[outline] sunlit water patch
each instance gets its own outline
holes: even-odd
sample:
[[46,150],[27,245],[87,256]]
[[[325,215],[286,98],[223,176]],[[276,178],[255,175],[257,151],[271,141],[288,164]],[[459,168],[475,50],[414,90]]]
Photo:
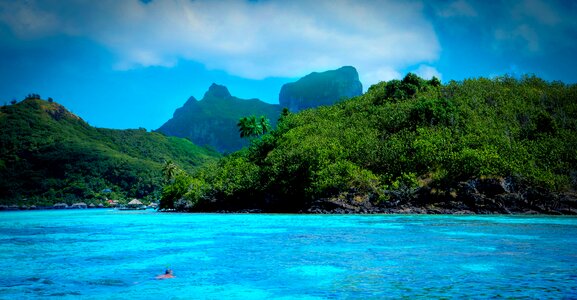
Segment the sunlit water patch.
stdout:
[[[1,212],[0,220],[0,299],[46,298],[119,299],[166,298],[179,299],[328,299],[423,298],[577,298],[577,218],[564,217],[474,216],[331,215],[178,214],[148,211],[80,210]],[[153,279],[168,267],[174,270],[176,278],[165,280]]]

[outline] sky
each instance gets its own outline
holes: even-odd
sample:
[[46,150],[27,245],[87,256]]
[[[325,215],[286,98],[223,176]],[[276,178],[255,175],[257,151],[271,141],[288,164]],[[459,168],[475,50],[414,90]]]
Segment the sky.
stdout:
[[513,0],[435,0],[431,1],[405,0],[218,0],[0,0],[0,105],[34,93],[62,104],[93,126],[118,129],[135,128],[158,129],[191,95],[200,100],[212,82],[227,86],[232,95],[242,98],[258,98],[269,103],[277,103],[281,86],[315,71],[326,71],[349,65],[357,69],[364,89],[381,81],[404,77],[407,72],[413,72],[425,78],[436,76],[444,82],[480,77],[534,74],[548,81],[559,80],[569,84],[577,83],[577,1]]

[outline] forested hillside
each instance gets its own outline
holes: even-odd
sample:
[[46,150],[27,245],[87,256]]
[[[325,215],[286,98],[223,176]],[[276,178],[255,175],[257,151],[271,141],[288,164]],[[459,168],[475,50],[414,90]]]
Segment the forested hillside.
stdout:
[[577,185],[577,86],[545,81],[531,75],[519,79],[508,77],[470,79],[459,82],[452,81],[443,85],[436,78],[426,81],[410,73],[403,79],[375,84],[363,95],[335,105],[308,110],[282,117],[276,130],[254,141],[249,148],[225,157],[190,174],[183,172],[170,178],[172,183],[164,187],[162,207],[184,210],[235,210],[255,208],[266,211],[322,211],[336,207],[359,211],[369,210],[378,211],[394,207],[424,207],[429,212],[447,208],[469,212],[513,212],[518,211],[577,213],[573,193]]
[[41,100],[35,96],[18,103],[0,108],[0,198],[1,204],[37,205],[47,205],[57,202],[100,202],[104,199],[125,199],[131,197],[155,199],[159,194],[159,188],[162,183],[162,167],[166,161],[174,161],[190,173],[198,166],[219,156],[216,152],[197,146],[184,139],[164,136],[158,133],[150,133],[143,129],[129,130],[116,130],[96,128],[92,127],[57,103]]

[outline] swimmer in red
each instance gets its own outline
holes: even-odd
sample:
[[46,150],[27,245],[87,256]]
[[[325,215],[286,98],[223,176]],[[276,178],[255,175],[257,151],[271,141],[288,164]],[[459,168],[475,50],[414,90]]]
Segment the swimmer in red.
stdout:
[[156,279],[165,279],[174,278],[175,276],[173,275],[173,271],[170,269],[166,269],[165,274],[160,275],[156,276]]

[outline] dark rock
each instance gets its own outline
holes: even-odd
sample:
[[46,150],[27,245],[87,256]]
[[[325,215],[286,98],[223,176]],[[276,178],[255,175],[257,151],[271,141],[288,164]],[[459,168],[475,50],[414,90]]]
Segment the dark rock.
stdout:
[[479,179],[476,184],[476,188],[478,192],[487,196],[490,197],[508,192],[505,186],[505,180],[497,178],[488,178],[486,179]]
[[251,209],[243,209],[238,211],[237,213],[263,213],[265,212],[261,209],[255,208]]
[[453,214],[458,215],[468,215],[475,214],[474,212],[467,210],[456,210],[458,211],[454,211]]
[[577,215],[577,209],[573,208],[569,208],[567,209],[563,209],[559,210],[560,213],[564,215]]
[[[421,188],[401,199],[393,197],[388,201],[380,202],[375,195],[367,195],[356,189],[351,189],[331,198],[323,198],[305,203],[293,212],[312,214],[449,214],[463,215],[480,214],[524,214],[577,215],[577,193],[553,193],[545,189],[524,186],[510,182],[505,179],[492,179],[486,180],[473,179],[458,183],[455,188],[448,187],[443,190],[437,191],[430,188]],[[240,212],[257,213],[267,211],[267,209],[260,210],[256,204],[257,209],[233,209],[225,212]],[[271,211],[278,212],[286,212],[286,210],[279,209]]]

